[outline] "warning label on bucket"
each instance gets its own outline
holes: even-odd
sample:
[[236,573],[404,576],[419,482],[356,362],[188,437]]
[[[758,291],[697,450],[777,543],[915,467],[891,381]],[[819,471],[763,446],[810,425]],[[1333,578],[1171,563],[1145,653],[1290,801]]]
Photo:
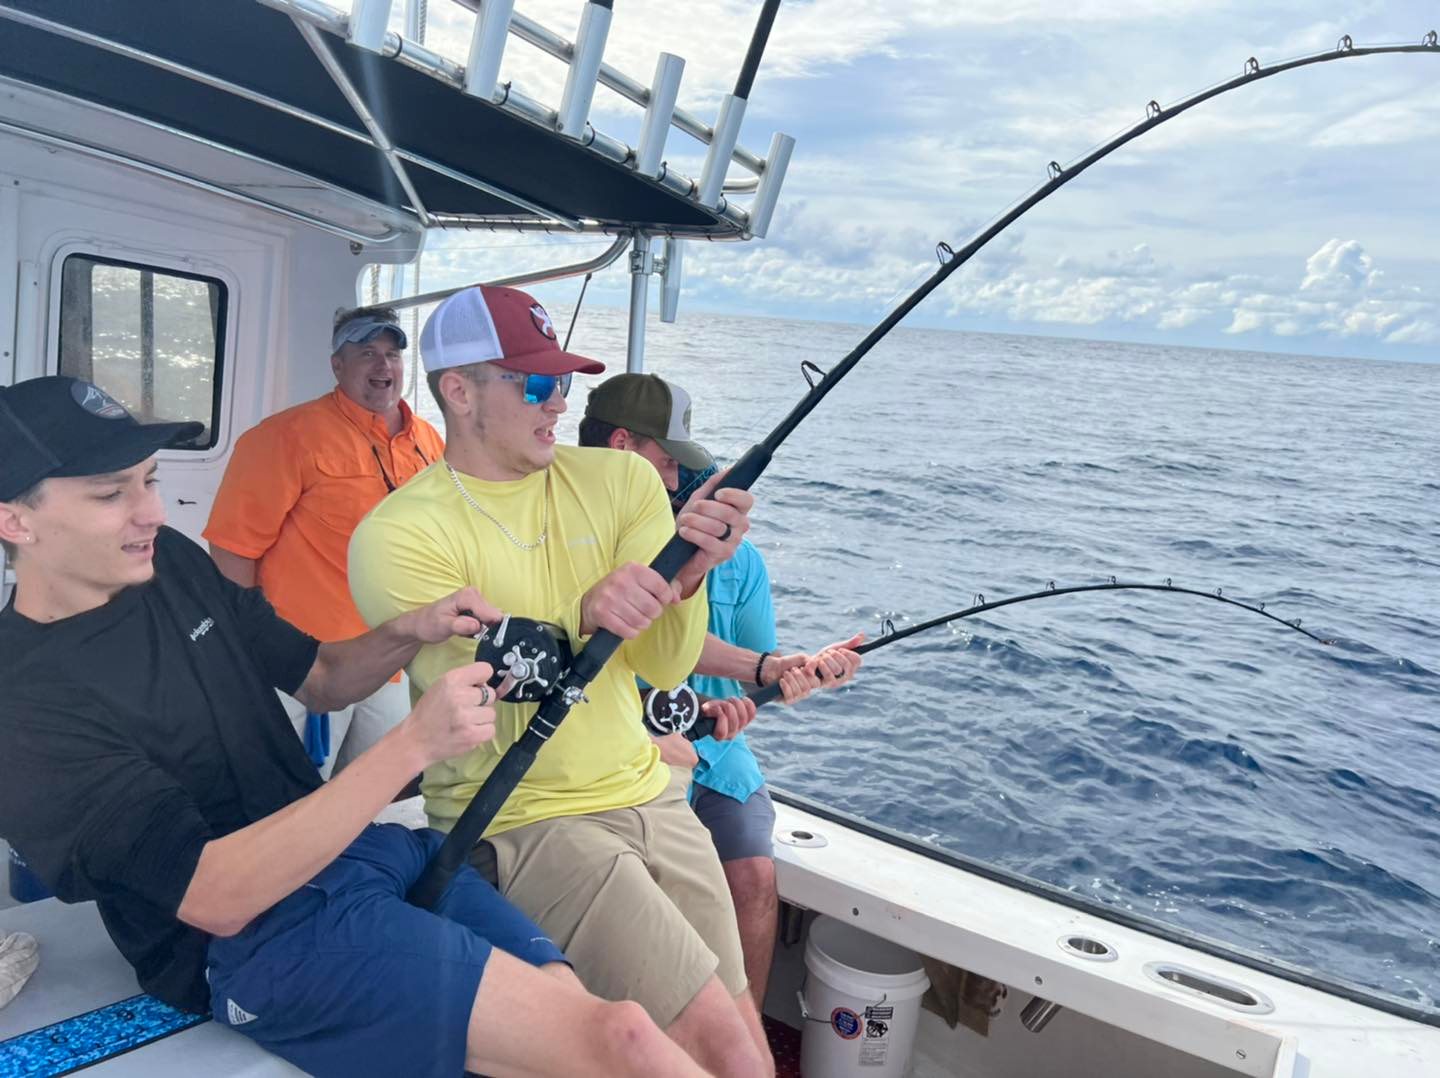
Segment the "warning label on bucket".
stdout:
[[893,1007],[888,1006],[873,1006],[865,1008],[865,1021],[864,1038],[860,1046],[859,1061],[860,1066],[883,1066],[888,1058]]

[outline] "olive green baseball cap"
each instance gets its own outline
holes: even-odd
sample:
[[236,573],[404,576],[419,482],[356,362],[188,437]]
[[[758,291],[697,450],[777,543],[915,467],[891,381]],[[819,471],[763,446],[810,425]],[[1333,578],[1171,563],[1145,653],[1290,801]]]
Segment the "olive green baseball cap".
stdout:
[[684,467],[694,470],[701,470],[713,465],[712,455],[692,438],[690,426],[692,407],[690,396],[684,389],[653,374],[626,373],[609,378],[590,391],[584,415],[653,439],[672,457]]

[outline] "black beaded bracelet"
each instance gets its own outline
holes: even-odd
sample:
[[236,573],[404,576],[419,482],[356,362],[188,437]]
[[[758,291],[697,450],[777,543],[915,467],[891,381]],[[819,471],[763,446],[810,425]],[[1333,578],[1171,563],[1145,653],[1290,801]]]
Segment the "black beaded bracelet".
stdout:
[[760,654],[756,664],[754,683],[762,688],[764,684],[762,678],[763,662],[774,653],[768,650]]

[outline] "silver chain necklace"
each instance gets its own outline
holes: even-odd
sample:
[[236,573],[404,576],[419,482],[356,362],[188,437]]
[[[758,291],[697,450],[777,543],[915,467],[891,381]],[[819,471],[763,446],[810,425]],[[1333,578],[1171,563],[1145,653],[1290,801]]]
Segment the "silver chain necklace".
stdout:
[[447,460],[445,466],[455,487],[463,499],[469,506],[496,525],[508,540],[519,549],[527,551],[533,550],[544,544],[548,531],[548,505],[549,473],[547,468],[545,483],[546,488],[544,500],[542,504],[542,525],[540,535],[531,543],[522,542],[498,519],[481,506],[464,486],[457,472]]

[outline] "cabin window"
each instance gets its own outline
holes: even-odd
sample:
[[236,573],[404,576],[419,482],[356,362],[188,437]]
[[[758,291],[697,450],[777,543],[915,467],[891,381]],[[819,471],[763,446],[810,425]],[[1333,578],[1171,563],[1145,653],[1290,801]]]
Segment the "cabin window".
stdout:
[[167,269],[76,254],[66,257],[62,267],[59,332],[59,373],[93,382],[124,404],[139,421],[200,421],[205,430],[182,449],[203,451],[216,445],[227,294],[226,285],[217,279]]

